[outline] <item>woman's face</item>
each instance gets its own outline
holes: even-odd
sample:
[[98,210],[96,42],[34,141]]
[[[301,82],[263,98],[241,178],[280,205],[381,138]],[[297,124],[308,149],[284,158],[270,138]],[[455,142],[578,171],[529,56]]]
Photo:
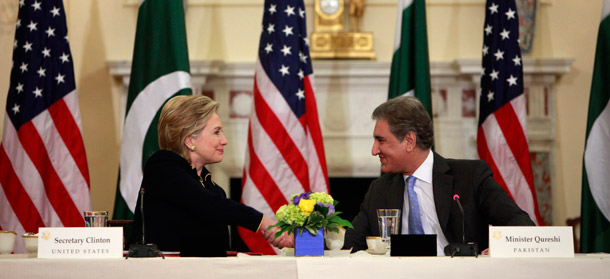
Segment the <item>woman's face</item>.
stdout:
[[205,165],[219,162],[223,160],[224,146],[228,143],[223,133],[221,120],[216,112],[209,119],[201,132],[195,137],[190,136],[186,138],[185,143],[188,148],[195,145],[195,150],[190,150],[189,154],[192,164],[199,166],[200,164]]

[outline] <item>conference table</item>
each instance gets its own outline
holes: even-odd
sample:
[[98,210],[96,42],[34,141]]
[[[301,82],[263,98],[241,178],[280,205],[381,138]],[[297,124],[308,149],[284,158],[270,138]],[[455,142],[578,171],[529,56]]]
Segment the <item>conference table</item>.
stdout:
[[154,258],[76,259],[39,259],[29,255],[0,255],[0,278],[138,278],[330,278],[610,278],[610,254],[578,254],[573,258],[492,258],[488,256],[470,257],[394,257],[373,255],[363,252],[353,254],[345,254],[332,256],[306,257],[282,256],[254,256],[239,254],[235,257],[221,258],[182,258],[178,257]]

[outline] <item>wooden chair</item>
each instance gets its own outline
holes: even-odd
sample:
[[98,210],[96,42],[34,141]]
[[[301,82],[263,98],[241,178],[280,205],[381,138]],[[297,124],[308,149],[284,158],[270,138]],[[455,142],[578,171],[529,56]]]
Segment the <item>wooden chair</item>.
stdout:
[[572,226],[573,230],[574,250],[575,254],[580,252],[579,247],[580,226],[581,221],[581,217],[576,217],[574,218],[568,218],[566,221],[566,225],[571,226]]

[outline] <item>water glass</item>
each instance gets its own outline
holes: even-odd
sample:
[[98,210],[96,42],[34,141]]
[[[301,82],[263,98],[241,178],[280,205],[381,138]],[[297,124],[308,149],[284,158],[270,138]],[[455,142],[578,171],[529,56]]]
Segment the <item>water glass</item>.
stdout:
[[85,225],[87,227],[105,227],[107,226],[108,216],[108,212],[106,211],[85,211],[84,213]]
[[393,234],[398,234],[400,226],[401,210],[399,209],[377,209],[378,222],[379,228],[380,236],[382,240],[386,246],[387,254],[389,254],[391,249],[390,236]]

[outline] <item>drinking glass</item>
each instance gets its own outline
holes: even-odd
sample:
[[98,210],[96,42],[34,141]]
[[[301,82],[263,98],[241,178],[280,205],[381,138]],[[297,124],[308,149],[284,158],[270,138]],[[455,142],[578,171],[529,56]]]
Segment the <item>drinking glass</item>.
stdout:
[[84,211],[85,226],[88,227],[105,227],[107,226],[108,216],[108,212],[106,211]]
[[385,243],[386,247],[386,254],[390,254],[391,245],[390,240],[391,242],[390,236],[393,234],[398,234],[400,226],[401,209],[377,209],[378,222],[380,235],[381,239]]

